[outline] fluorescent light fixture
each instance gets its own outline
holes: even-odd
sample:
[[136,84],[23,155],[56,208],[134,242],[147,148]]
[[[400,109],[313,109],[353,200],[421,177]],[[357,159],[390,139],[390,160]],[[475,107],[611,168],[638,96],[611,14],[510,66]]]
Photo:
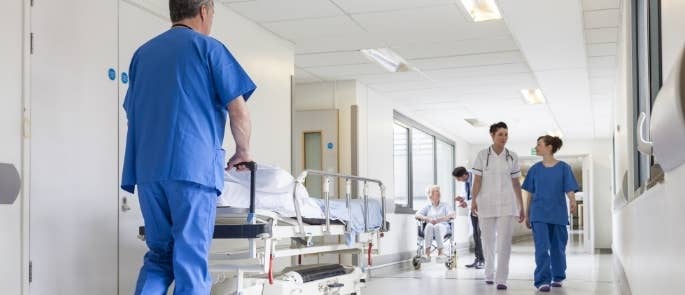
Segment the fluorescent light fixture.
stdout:
[[486,127],[487,125],[487,124],[475,118],[466,118],[465,121],[474,127]]
[[370,60],[380,65],[385,69],[390,72],[405,72],[409,70],[409,67],[406,61],[400,56],[389,48],[379,48],[375,49],[364,49],[360,50],[363,55]]
[[527,104],[541,104],[545,103],[545,99],[540,89],[522,89],[521,92]]
[[563,134],[562,134],[561,130],[558,129],[554,131],[549,131],[548,130],[547,135],[554,136],[561,138],[563,138]]
[[470,15],[474,22],[478,22],[498,19],[502,18],[499,10],[494,0],[460,0],[460,1],[465,9]]

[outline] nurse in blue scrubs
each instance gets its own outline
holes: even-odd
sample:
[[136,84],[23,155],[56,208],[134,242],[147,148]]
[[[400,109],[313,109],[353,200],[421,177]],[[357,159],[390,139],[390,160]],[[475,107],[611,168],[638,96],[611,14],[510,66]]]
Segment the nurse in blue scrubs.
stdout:
[[256,86],[233,56],[221,42],[208,36],[211,30],[215,4],[210,0],[170,0],[169,5],[173,27],[142,45],[134,54],[130,66],[130,82],[123,107],[127,113],[128,131],[121,187],[132,194],[137,185],[140,205],[145,223],[147,251],[139,276],[135,294],[166,294],[171,283],[175,282],[174,294],[210,294],[212,284],[207,260],[214,229],[217,196],[222,192],[225,153],[222,148],[226,123],[229,116],[231,132],[236,143],[236,152],[228,162],[228,168],[250,160],[249,147],[251,124],[245,102],[255,90]]
[[561,287],[563,281],[566,277],[566,258],[565,251],[568,239],[567,225],[569,220],[568,216],[567,197],[571,214],[575,214],[576,210],[575,194],[578,190],[578,186],[570,165],[562,161],[555,159],[554,154],[559,151],[563,143],[560,138],[547,135],[539,137],[536,147],[536,154],[543,157],[542,161],[535,164],[530,168],[523,184],[522,188],[531,193],[532,198],[528,205],[528,212],[527,227],[532,228],[535,247],[536,268],[534,274],[534,285],[540,292],[550,292],[550,287]]

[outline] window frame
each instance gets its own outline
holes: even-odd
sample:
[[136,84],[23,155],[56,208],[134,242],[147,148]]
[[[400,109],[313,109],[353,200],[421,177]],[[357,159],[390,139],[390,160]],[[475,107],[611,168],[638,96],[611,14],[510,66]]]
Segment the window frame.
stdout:
[[[651,114],[651,108],[662,85],[662,55],[661,32],[661,0],[631,0],[632,13],[631,17],[632,55],[632,70],[633,122],[637,122],[640,112]],[[646,185],[650,178],[650,170],[655,158],[640,153],[637,149],[638,125],[633,130],[633,182],[634,198],[638,197],[645,189]],[[645,130],[648,135],[650,130]]]
[[[414,214],[417,212],[413,208],[413,156],[412,152],[413,136],[413,129],[416,129],[431,136],[433,140],[433,182],[437,183],[438,179],[437,156],[437,141],[439,140],[452,147],[452,153],[453,151],[451,167],[454,167],[456,162],[456,143],[452,140],[436,131],[395,110],[393,111],[394,124],[402,126],[408,129],[409,135],[407,142],[408,145],[407,150],[408,171],[407,188],[408,193],[406,206],[395,204],[395,213],[402,214]],[[452,191],[456,191],[456,186],[453,180],[452,183],[451,181]],[[393,170],[394,168],[394,160],[393,162]]]

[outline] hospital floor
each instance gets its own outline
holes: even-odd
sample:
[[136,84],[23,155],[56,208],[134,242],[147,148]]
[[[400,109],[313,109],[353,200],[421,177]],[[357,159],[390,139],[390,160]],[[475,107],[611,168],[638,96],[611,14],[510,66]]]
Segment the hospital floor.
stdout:
[[[370,280],[363,292],[365,294],[401,294],[405,295],[414,294],[428,295],[455,294],[538,294],[533,285],[533,273],[535,266],[532,239],[513,245],[510,263],[510,273],[507,291],[499,291],[492,285],[485,285],[483,270],[465,269],[464,264],[470,264],[474,259],[473,254],[461,255],[458,260],[458,268],[453,271],[447,271],[443,264],[438,264],[434,262],[422,265],[421,270],[415,271],[411,265],[400,267],[388,268],[372,271]],[[564,283],[563,288],[553,288],[549,294],[619,294],[613,282],[612,259],[612,254],[589,254],[583,253],[580,234],[572,234],[567,252],[567,279]]]

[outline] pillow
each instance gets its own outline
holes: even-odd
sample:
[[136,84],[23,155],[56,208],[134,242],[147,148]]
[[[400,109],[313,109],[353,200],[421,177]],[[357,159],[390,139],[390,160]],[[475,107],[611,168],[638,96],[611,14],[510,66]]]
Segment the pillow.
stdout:
[[[255,179],[256,179],[255,183],[256,191],[268,193],[292,193],[292,185],[294,182],[294,177],[289,172],[278,167],[262,164],[258,164],[257,167]],[[224,173],[224,181],[226,182],[237,183],[246,186],[249,190],[250,180],[250,171],[237,171],[236,169],[232,169]]]
[[[255,205],[256,209],[267,210],[275,212],[286,217],[296,217],[295,207],[294,209],[292,191],[295,183],[291,183],[287,192],[277,193],[265,192],[257,190],[255,196]],[[225,182],[224,190],[222,194],[218,199],[217,206],[228,206],[238,208],[249,208],[249,200],[250,194],[249,185],[230,182]],[[318,203],[312,201],[307,192],[305,187],[300,184],[297,187],[297,196],[300,206],[302,216],[306,218],[323,218],[323,212],[317,204]]]

